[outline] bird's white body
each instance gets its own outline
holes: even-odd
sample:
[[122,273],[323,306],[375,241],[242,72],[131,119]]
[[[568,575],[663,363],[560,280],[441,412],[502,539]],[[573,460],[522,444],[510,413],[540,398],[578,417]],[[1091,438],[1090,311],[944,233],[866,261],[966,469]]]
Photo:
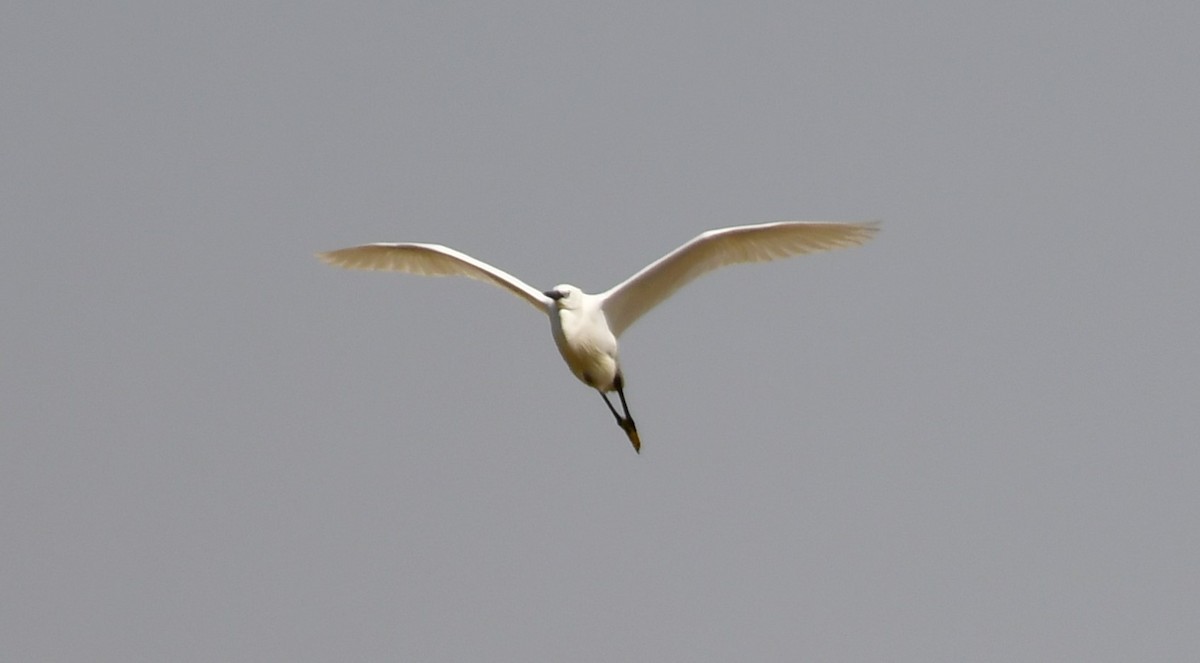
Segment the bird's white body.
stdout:
[[560,285],[554,290],[572,293],[547,307],[552,333],[558,350],[572,372],[577,378],[589,386],[606,392],[614,390],[614,382],[619,370],[618,343],[607,322],[602,306],[602,300],[594,295],[589,295],[572,286]]
[[[409,243],[364,245],[317,254],[324,261],[344,268],[397,271],[434,276],[458,275],[488,282],[512,292],[549,316],[555,344],[574,376],[598,391],[638,451],[641,443],[625,402],[617,338],[641,316],[695,278],[721,266],[747,262],[761,262],[810,252],[861,245],[877,231],[876,223],[780,222],[709,230],[657,260],[613,288],[598,294],[587,294],[575,286],[563,284],[543,293],[500,269],[442,245]],[[625,416],[618,414],[605,394],[615,390],[620,397]]]

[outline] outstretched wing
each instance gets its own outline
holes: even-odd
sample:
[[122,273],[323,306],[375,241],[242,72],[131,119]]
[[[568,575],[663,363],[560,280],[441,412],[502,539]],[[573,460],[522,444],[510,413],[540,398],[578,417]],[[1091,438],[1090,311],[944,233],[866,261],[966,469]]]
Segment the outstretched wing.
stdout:
[[732,227],[707,231],[649,265],[618,285],[601,294],[605,316],[613,333],[618,336],[639,318],[692,280],[716,268],[737,263],[762,262],[820,251],[861,245],[870,239],[878,229],[878,222],[847,223],[794,221]]
[[413,243],[375,243],[316,254],[320,259],[329,264],[349,269],[396,271],[429,276],[463,276],[497,285],[520,297],[542,313],[553,301],[519,279],[499,269],[465,254],[441,245]]

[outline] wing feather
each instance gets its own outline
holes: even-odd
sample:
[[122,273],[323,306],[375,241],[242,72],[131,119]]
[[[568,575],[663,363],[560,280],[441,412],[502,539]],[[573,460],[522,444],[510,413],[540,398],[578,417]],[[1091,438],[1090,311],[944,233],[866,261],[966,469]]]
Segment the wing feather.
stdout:
[[614,334],[618,336],[639,318],[692,280],[719,267],[739,263],[762,262],[821,251],[858,246],[869,240],[878,229],[878,222],[851,223],[792,221],[733,227],[707,231],[659,259],[616,286],[601,294],[605,316]]
[[551,300],[534,288],[506,272],[463,253],[438,244],[404,243],[375,243],[347,248],[317,254],[318,258],[329,264],[349,269],[395,271],[428,276],[463,276],[496,285],[520,297],[539,311],[545,312]]

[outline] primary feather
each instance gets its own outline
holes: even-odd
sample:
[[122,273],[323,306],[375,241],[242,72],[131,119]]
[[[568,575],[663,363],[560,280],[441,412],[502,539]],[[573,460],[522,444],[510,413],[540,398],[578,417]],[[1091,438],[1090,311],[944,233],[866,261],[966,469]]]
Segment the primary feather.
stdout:
[[438,244],[404,243],[374,243],[321,253],[317,256],[326,263],[349,269],[397,271],[426,276],[463,276],[499,286],[520,297],[543,313],[552,301],[540,292],[519,279],[497,268],[458,251]]
[[619,336],[639,318],[692,280],[719,267],[738,263],[761,262],[820,251],[862,245],[878,230],[878,222],[845,223],[796,221],[768,223],[711,230],[703,233],[644,268],[618,285],[599,295],[609,325],[614,335]]

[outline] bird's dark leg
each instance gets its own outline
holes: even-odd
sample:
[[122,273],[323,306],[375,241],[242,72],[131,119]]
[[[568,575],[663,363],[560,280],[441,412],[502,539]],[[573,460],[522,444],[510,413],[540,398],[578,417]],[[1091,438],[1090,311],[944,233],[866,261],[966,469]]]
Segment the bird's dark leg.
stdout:
[[613,384],[618,394],[624,413],[624,419],[632,424],[632,420],[623,390],[623,376],[619,373],[617,373]]
[[622,418],[620,414],[618,414],[614,407],[609,400],[605,392],[601,390],[600,393],[606,405],[617,421],[620,426],[622,423]]
[[613,385],[617,392],[624,412],[624,416],[618,415],[616,411],[603,391],[601,393],[610,410],[616,419],[619,426],[625,431],[631,442],[636,452],[640,454],[640,438],[637,431],[636,426],[629,412],[629,410],[623,390],[623,376],[618,372],[614,380]]

